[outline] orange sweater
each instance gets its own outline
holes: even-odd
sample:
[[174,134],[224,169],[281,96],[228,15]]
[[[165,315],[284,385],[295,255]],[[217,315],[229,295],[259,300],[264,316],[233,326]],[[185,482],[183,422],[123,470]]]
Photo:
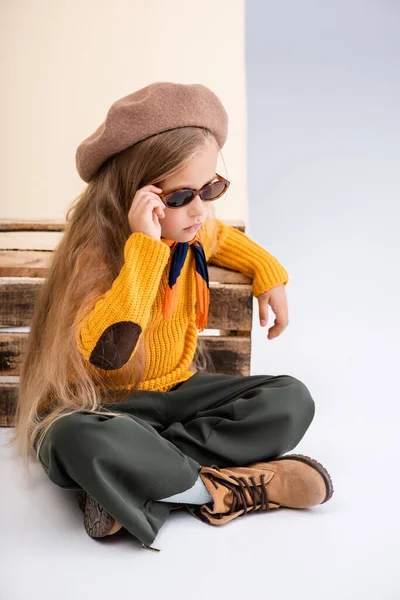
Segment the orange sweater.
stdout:
[[[135,232],[127,239],[124,249],[125,263],[109,290],[101,296],[76,333],[78,347],[83,357],[97,368],[106,370],[111,377],[127,362],[134,359],[137,343],[141,335],[145,335],[146,363],[145,376],[138,389],[166,392],[177,384],[190,378],[195,372],[189,369],[196,351],[197,335],[195,306],[196,296],[196,285],[193,265],[194,257],[189,250],[181,272],[178,303],[173,316],[166,322],[162,315],[162,306],[168,279],[169,265],[171,250],[166,244],[141,232]],[[252,279],[253,293],[256,297],[273,287],[288,281],[288,274],[276,258],[242,232],[217,219],[218,231],[218,250],[211,256],[204,224],[195,236],[202,241],[207,263],[239,271]],[[118,389],[125,388],[119,384]]]

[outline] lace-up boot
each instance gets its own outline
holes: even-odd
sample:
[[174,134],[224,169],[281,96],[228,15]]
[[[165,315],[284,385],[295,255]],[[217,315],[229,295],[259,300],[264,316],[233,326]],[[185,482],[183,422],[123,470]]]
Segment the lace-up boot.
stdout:
[[211,525],[221,525],[237,517],[257,511],[268,511],[272,509],[281,507],[294,508],[309,508],[327,502],[334,492],[331,478],[327,470],[319,463],[310,457],[299,454],[291,454],[279,457],[269,462],[257,462],[245,467],[220,468],[216,465],[201,467],[199,474],[212,497],[214,502],[201,505],[185,504],[188,511],[197,518]]

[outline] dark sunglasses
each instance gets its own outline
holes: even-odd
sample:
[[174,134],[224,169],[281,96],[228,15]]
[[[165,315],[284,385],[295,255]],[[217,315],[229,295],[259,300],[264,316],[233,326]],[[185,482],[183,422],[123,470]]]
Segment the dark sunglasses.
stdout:
[[170,208],[179,208],[188,204],[197,196],[198,194],[203,201],[212,201],[222,196],[227,190],[230,184],[230,182],[216,173],[216,179],[219,181],[212,182],[197,190],[186,188],[180,188],[171,192],[165,196],[163,193],[158,194],[166,206]]

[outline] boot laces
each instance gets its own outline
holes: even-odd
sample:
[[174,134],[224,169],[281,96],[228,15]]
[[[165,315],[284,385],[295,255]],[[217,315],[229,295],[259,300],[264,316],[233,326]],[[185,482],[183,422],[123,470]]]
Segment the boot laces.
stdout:
[[[269,503],[264,474],[259,475],[260,482],[256,483],[254,475],[248,477],[254,486],[250,486],[245,477],[238,477],[231,475],[228,477],[236,481],[237,485],[232,484],[225,479],[221,479],[216,475],[209,473],[206,475],[217,489],[218,483],[223,485],[232,491],[233,495],[233,499],[231,507],[224,515],[229,515],[239,510],[244,509],[242,516],[249,512],[257,510],[262,510],[266,511],[270,510]],[[247,498],[245,491],[247,489],[253,503],[249,504]],[[211,465],[211,468],[221,471],[220,467],[216,465]]]

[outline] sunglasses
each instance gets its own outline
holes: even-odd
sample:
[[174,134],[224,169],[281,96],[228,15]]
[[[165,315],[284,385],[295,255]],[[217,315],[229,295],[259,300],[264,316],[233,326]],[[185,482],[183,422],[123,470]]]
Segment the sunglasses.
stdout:
[[222,196],[227,190],[231,182],[216,174],[217,181],[208,184],[197,190],[188,188],[180,188],[171,192],[165,196],[163,193],[158,194],[166,206],[170,208],[179,208],[188,204],[193,201],[197,194],[204,201],[212,201]]

